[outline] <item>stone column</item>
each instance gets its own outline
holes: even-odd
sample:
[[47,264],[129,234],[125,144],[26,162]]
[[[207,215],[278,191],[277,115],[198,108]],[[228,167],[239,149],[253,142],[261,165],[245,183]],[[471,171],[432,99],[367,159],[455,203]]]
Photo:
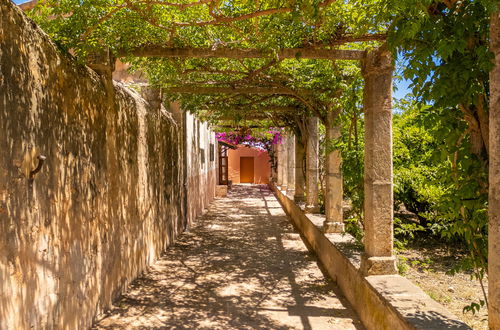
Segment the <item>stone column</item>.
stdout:
[[488,212],[489,220],[489,230],[488,247],[489,251],[488,262],[488,277],[489,291],[488,295],[489,307],[488,315],[489,329],[500,329],[500,11],[496,11],[491,17],[490,34],[490,48],[494,55],[494,67],[490,74],[490,98],[489,121],[489,208]]
[[277,154],[276,152],[277,158],[277,167],[276,171],[277,177],[277,182],[276,182],[278,187],[281,187],[282,183],[282,178],[283,178],[282,174],[283,174],[282,170],[283,166],[283,161],[282,157],[283,151],[283,146],[281,143],[279,144],[276,145]]
[[[272,144],[274,145],[271,146],[272,150],[272,156],[273,154],[272,160],[272,165],[276,165],[277,163],[276,159],[277,157],[277,145]],[[276,183],[277,181],[277,168],[274,166],[272,166],[271,169],[271,179],[270,177],[271,182]]]
[[361,269],[365,275],[396,274],[395,258],[393,254],[393,181],[392,154],[392,77],[394,65],[390,52],[384,48],[380,48],[367,54],[363,62],[362,71],[365,83],[364,94],[365,129],[365,150],[364,188],[365,196],[364,209],[365,217],[364,221],[365,227],[364,245],[365,251],[361,263]]
[[287,146],[289,138],[288,136],[285,136],[282,141],[282,160],[283,158],[282,165],[283,163],[282,170],[282,181],[281,190],[285,192],[285,194],[287,189],[288,183],[288,157]]
[[305,177],[304,172],[305,150],[304,145],[299,137],[295,136],[295,141],[294,145],[295,149],[295,182],[294,201],[297,203],[301,203],[305,201]]
[[319,173],[318,169],[319,165],[318,161],[319,153],[318,121],[319,121],[318,117],[311,117],[307,119],[307,134],[308,132],[306,150],[306,212],[311,213],[315,213],[319,212],[318,197],[318,189]]
[[115,64],[116,60],[108,48],[88,55],[86,64],[103,78],[106,84],[110,84],[113,88],[112,77],[113,72],[115,69]]
[[326,133],[327,147],[326,158],[326,180],[325,203],[325,213],[326,217],[323,228],[324,232],[329,233],[340,233],[344,232],[343,213],[342,205],[343,197],[343,186],[341,170],[341,156],[340,151],[334,148],[334,144],[341,134],[340,126],[334,124],[334,113],[332,112],[328,114]]
[[184,129],[183,127],[185,123],[185,112],[182,110],[181,105],[179,101],[173,101],[168,104],[168,106],[167,111],[172,114],[173,118],[177,123],[179,127]]
[[295,190],[295,136],[291,135],[288,139],[287,147],[288,161],[287,173],[288,177],[287,182],[287,191],[286,193],[288,197],[293,198]]
[[143,86],[141,89],[141,95],[149,104],[152,110],[156,112],[159,115],[161,111],[163,95],[161,90],[162,89],[153,87],[147,86]]

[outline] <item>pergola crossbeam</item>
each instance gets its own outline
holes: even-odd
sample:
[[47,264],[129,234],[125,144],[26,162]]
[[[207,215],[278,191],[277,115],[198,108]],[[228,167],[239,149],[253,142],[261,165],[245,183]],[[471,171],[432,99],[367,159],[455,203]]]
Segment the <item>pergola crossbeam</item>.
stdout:
[[253,48],[249,49],[241,49],[219,48],[214,49],[208,48],[173,48],[155,45],[138,47],[128,51],[125,50],[116,52],[118,57],[130,56],[141,57],[170,58],[227,58],[234,59],[257,58],[302,59],[348,60],[362,60],[365,55],[365,51],[359,50],[330,49],[320,48],[296,48],[282,49],[275,51],[262,50]]
[[[281,113],[290,112],[296,112],[301,108],[290,106],[260,106],[262,107],[254,106],[250,107],[240,106],[236,106],[226,109],[228,110],[240,112],[258,113],[277,112]],[[210,112],[219,111],[222,109],[204,109],[204,111]]]
[[197,87],[189,86],[180,86],[176,87],[163,88],[166,92],[184,94],[250,94],[273,95],[293,95],[297,94],[290,88],[266,87],[240,87],[236,88],[228,87],[207,87],[195,86]]
[[[269,125],[249,125],[251,126],[247,126],[247,128],[269,128]],[[218,128],[233,128],[236,126],[232,125],[216,125],[213,127]]]

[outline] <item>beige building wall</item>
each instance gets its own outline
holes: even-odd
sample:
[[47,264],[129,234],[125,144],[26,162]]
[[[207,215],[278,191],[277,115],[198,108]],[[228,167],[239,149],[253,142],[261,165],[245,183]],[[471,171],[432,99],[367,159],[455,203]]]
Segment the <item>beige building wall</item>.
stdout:
[[[185,113],[186,164],[187,176],[187,220],[189,227],[215,197],[216,178],[218,160],[217,155],[215,134],[210,128],[208,123],[199,121],[195,116],[189,113]],[[211,152],[214,157],[211,158]]]
[[271,170],[270,163],[270,158],[267,151],[263,151],[256,148],[252,148],[241,145],[239,145],[237,150],[229,150],[228,155],[229,173],[229,179],[234,184],[240,183],[240,157],[254,157],[254,183],[259,184],[269,184]]

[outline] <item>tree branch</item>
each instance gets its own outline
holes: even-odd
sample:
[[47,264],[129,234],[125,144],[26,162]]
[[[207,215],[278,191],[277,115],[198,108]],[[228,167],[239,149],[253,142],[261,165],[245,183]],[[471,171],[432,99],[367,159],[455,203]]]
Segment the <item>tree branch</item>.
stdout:
[[293,10],[290,8],[271,8],[273,9],[268,9],[246,14],[240,16],[232,17],[219,17],[211,21],[193,22],[175,22],[171,24],[181,27],[194,26],[218,25],[240,21],[262,16],[280,13],[290,12]]

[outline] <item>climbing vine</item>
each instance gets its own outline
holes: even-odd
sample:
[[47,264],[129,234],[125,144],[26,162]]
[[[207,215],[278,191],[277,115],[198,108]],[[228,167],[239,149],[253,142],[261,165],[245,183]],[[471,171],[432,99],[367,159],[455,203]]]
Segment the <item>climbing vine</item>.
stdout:
[[[413,92],[418,101],[420,124],[427,129],[435,141],[441,141],[435,148],[433,163],[442,164],[430,178],[437,176],[446,189],[434,202],[429,196],[424,203],[435,203],[432,209],[436,210],[431,227],[439,230],[443,237],[465,241],[470,255],[461,263],[460,268],[473,271],[474,276],[481,281],[487,270],[487,249],[488,133],[489,72],[492,66],[492,56],[489,50],[489,18],[497,5],[495,1],[415,1],[391,1],[395,9],[393,23],[389,31],[389,43],[405,65],[402,71],[405,77],[411,80]],[[424,205],[423,209],[429,209],[429,205]]]
[[258,148],[267,151],[271,154],[273,145],[281,144],[282,140],[282,136],[283,130],[281,129],[260,130],[258,131],[252,130],[247,127],[243,127],[236,131],[224,132],[216,132],[216,139],[219,141],[223,141],[235,145],[243,145]]

